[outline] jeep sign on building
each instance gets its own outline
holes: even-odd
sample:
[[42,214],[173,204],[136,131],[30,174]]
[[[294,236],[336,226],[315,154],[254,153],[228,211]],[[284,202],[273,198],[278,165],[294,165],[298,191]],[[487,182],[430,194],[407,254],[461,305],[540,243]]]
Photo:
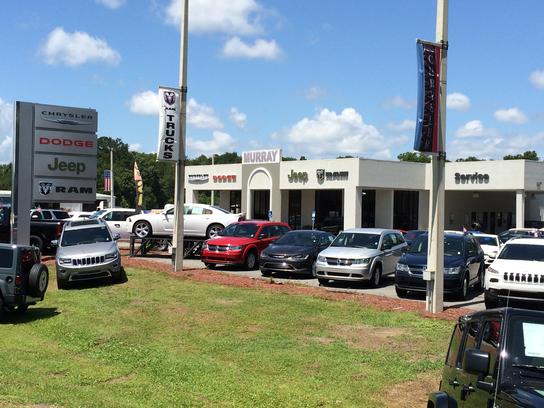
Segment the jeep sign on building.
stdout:
[[95,202],[96,196],[97,111],[90,109],[85,109],[35,104],[34,109],[34,127],[33,148],[34,158],[32,192],[34,202]]

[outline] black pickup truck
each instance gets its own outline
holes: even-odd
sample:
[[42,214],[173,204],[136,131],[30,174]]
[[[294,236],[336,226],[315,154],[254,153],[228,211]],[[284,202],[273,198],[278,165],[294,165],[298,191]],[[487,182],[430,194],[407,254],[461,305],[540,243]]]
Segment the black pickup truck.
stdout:
[[[50,242],[54,240],[58,240],[62,232],[63,222],[59,221],[39,221],[31,220],[30,225],[30,245],[37,247],[40,251],[44,251],[46,249],[55,247]],[[10,207],[0,207],[0,242],[9,243],[10,241]]]
[[479,312],[459,318],[454,330],[445,362],[439,391],[430,394],[427,407],[434,408],[472,407],[476,408],[485,407],[507,408],[514,407],[544,407],[544,311],[509,308],[501,308]]

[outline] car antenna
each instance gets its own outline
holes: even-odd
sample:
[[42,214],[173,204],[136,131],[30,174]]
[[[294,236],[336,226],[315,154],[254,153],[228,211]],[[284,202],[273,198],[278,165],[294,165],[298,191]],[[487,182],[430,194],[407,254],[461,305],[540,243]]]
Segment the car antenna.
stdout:
[[[507,322],[509,317],[507,317],[509,309],[510,293],[510,289],[508,289],[507,296],[506,306],[504,318],[505,327],[506,325],[505,332],[503,338],[505,343],[501,347],[501,354],[506,351],[508,330],[508,326]],[[494,395],[493,406],[494,408],[497,407],[496,403],[499,385],[500,383],[500,376],[502,367],[506,356],[500,355],[499,361],[499,365],[498,369],[496,382]]]

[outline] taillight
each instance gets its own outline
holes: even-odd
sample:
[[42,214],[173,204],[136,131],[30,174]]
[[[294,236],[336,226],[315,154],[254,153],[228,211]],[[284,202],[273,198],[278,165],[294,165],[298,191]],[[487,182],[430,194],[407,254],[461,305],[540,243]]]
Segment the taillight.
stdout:
[[25,249],[21,251],[21,261],[24,263],[29,262],[33,260],[33,255],[32,250],[29,250]]
[[15,285],[17,286],[21,286],[22,284],[22,277],[18,275],[16,275],[15,280]]

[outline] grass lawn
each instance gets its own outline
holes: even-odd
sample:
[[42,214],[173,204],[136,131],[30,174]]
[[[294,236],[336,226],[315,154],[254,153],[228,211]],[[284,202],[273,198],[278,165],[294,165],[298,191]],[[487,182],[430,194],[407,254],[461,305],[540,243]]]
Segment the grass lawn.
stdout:
[[400,382],[417,380],[420,375],[439,372],[452,328],[451,322],[429,319],[407,312],[385,312],[363,307],[349,301],[329,301],[313,297],[214,285],[173,278],[161,273],[137,269],[126,269],[129,280],[126,284],[57,291],[53,277],[45,301],[33,307],[22,317],[4,316],[0,322],[0,406],[5,407],[262,407],[310,407],[333,406],[379,407],[388,405],[384,398],[388,390]]

